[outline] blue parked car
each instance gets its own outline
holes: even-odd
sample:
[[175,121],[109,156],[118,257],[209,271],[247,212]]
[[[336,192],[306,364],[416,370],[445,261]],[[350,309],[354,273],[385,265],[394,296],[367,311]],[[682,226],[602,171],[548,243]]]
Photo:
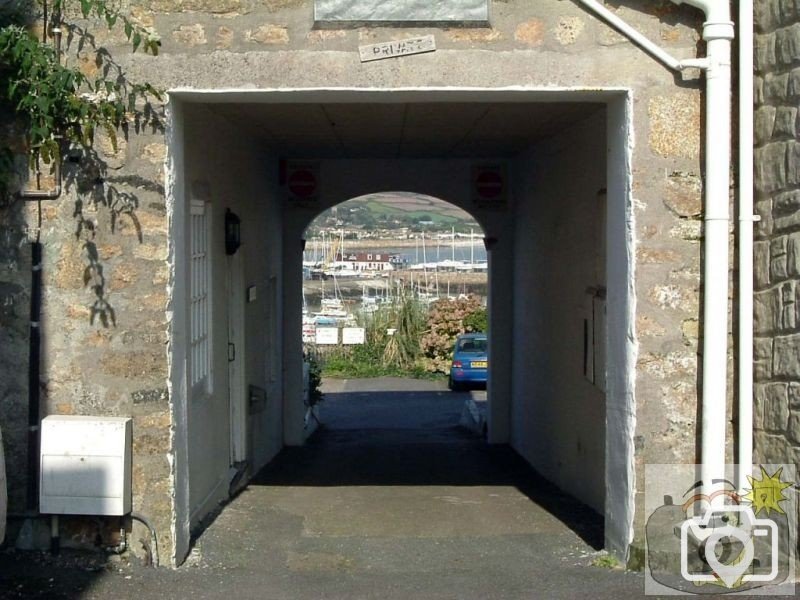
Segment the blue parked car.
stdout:
[[470,333],[458,336],[455,343],[451,368],[448,382],[448,386],[452,391],[457,391],[471,384],[486,384],[488,368],[487,345],[487,335],[483,333]]

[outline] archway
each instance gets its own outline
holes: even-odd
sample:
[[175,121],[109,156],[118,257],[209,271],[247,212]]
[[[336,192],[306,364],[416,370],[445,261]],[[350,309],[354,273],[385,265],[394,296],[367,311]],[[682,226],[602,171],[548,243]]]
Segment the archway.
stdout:
[[[481,90],[398,91],[391,96],[360,91],[313,91],[205,96],[194,92],[175,98],[172,139],[174,146],[170,189],[175,280],[171,301],[177,313],[171,342],[171,394],[176,431],[174,447],[178,538],[188,540],[188,530],[227,493],[228,417],[215,420],[191,394],[188,243],[192,200],[205,200],[219,226],[228,206],[242,218],[242,250],[245,254],[245,301],[248,387],[260,388],[248,397],[250,439],[261,445],[251,468],[259,467],[284,445],[301,445],[305,440],[302,376],[302,342],[297,332],[302,321],[302,255],[304,231],[319,211],[377,190],[400,189],[442,198],[470,212],[483,227],[488,248],[492,377],[489,384],[488,440],[495,444],[508,443],[545,476],[605,515],[608,547],[625,550],[630,539],[633,505],[634,363],[632,245],[627,95],[621,93]],[[363,115],[401,113],[410,105],[422,121],[434,114],[446,127],[389,128],[349,146],[342,140],[363,129]],[[287,156],[315,163],[321,188],[311,202],[292,202],[281,174]],[[509,192],[506,203],[479,203],[474,196],[475,168],[488,168],[505,174]],[[335,135],[303,129],[303,119],[335,113],[340,117],[325,124]],[[227,273],[221,230],[214,228],[214,248],[219,274]],[[212,450],[197,432],[201,420],[220,447]],[[262,136],[253,122],[272,125],[281,135]],[[228,306],[218,307],[217,325],[227,321]],[[228,348],[214,344],[214,352],[225,362]],[[453,143],[440,142],[448,135],[456,137]]]
[[[483,230],[471,214],[443,200],[414,193],[393,191],[376,193],[349,200],[317,215],[304,234],[303,269],[303,314],[302,337],[308,370],[325,376],[326,389],[341,388],[333,379],[371,379],[374,391],[395,383],[380,377],[425,378],[444,389],[445,380],[452,391],[476,391],[464,400],[461,423],[477,432],[486,432],[487,399],[485,394],[491,366],[487,351],[489,277],[488,258]],[[305,421],[306,427],[320,422],[318,413],[326,413],[331,402],[323,402],[313,416],[309,407]],[[320,396],[316,388],[306,395],[308,406]]]

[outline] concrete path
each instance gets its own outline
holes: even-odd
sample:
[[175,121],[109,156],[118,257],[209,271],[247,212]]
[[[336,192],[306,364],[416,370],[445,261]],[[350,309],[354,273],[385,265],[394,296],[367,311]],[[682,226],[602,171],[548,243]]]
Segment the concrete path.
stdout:
[[644,595],[641,575],[592,566],[602,539],[602,519],[537,478],[510,448],[489,446],[479,437],[457,426],[462,406],[469,393],[449,393],[443,385],[399,380],[381,380],[369,382],[326,382],[326,398],[321,411],[323,426],[305,447],[287,449],[221,512],[199,539],[186,565],[177,571],[102,567],[94,573],[51,562],[48,569],[35,568],[36,560],[0,555],[0,597],[80,598],[275,599],[337,598],[426,599],[634,598]]

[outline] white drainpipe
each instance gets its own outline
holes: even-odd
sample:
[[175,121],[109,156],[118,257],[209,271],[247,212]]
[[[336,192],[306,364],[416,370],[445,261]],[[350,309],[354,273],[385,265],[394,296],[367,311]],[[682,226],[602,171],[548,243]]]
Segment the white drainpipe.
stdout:
[[624,22],[596,0],[579,0],[583,5],[618,29],[669,67],[678,70],[689,67],[705,69],[706,77],[705,203],[704,208],[704,258],[703,357],[701,445],[701,477],[708,493],[714,486],[712,482],[724,478],[725,457],[728,335],[729,217],[731,91],[731,41],[735,35],[728,0],[671,0],[677,4],[685,3],[704,11],[706,18],[703,28],[703,37],[707,44],[706,58],[678,61]]
[[735,35],[728,0],[671,0],[677,4],[687,3],[704,11],[706,18],[703,28],[703,37],[707,43],[706,96],[706,110],[704,244],[703,373],[701,460],[701,478],[708,491],[715,487],[713,479],[723,479],[725,474],[725,461],[728,334],[729,221],[731,88],[731,41]]
[[740,0],[738,20],[739,38],[739,248],[739,359],[738,452],[737,461],[740,466],[736,476],[737,489],[741,492],[750,486],[746,476],[751,474],[753,459],[753,220],[753,104],[753,0]]

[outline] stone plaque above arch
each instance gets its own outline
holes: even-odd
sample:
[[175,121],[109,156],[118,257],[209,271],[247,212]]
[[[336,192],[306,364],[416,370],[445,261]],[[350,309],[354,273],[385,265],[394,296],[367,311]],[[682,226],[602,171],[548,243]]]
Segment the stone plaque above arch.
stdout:
[[389,2],[382,0],[314,0],[314,16],[315,24],[320,27],[340,27],[344,25],[377,24],[396,24],[400,26],[417,23],[434,24],[446,24],[450,26],[488,26],[490,13],[489,0],[439,0],[435,2],[428,0],[393,0]]

